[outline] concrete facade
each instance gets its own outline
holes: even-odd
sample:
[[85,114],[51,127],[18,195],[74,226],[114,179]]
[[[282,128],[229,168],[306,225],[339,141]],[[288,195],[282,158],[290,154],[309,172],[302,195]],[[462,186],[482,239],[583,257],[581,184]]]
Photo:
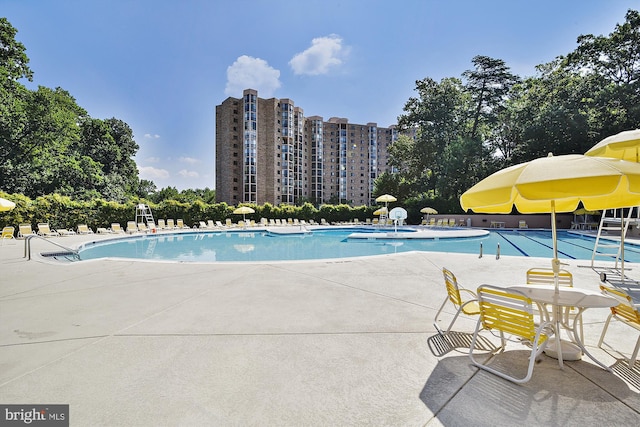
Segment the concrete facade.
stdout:
[[348,119],[333,117],[327,120],[320,116],[305,117],[303,108],[296,107],[292,99],[259,98],[257,90],[247,89],[243,92],[243,98],[228,98],[216,107],[216,189],[217,201],[235,205],[242,203],[296,204],[307,200],[317,205],[324,203],[345,203],[357,206],[373,204],[373,182],[382,173],[390,170],[388,163],[388,148],[398,136],[395,126],[384,128],[378,127],[376,123],[358,124],[349,123]]

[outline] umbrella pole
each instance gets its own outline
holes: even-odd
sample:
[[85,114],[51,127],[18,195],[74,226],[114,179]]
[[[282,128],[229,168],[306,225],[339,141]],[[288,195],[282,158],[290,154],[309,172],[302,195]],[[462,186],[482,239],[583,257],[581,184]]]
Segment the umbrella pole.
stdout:
[[624,250],[625,228],[625,224],[624,211],[625,210],[621,209],[621,244],[620,248],[621,262],[621,278],[624,283],[625,276],[624,267]]
[[551,200],[551,226],[552,230],[553,252],[552,269],[554,273],[554,302],[553,306],[555,321],[555,335],[557,356],[561,370],[563,367],[562,342],[560,335],[560,307],[557,303],[559,295],[559,277],[560,263],[558,258],[557,239],[556,212],[555,214],[555,201]]

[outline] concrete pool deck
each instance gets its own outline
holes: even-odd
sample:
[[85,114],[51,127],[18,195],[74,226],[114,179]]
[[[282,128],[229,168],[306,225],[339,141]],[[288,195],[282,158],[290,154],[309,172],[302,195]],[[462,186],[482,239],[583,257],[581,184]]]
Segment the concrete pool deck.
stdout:
[[[441,269],[446,266],[456,274],[461,285],[473,289],[484,283],[508,285],[523,281],[527,268],[551,265],[549,259],[418,252],[361,258],[320,261],[203,264],[105,260],[66,264],[23,259],[24,241],[0,245],[0,404],[69,404],[71,426],[203,426],[207,425],[362,426],[638,425],[640,421],[640,361],[630,370],[621,355],[630,356],[638,332],[615,322],[610,327],[604,351],[595,347],[609,309],[588,309],[584,316],[585,343],[594,356],[613,369],[613,374],[598,367],[587,358],[558,367],[557,360],[542,355],[530,382],[518,386],[472,366],[463,345],[455,349],[438,347],[433,319],[445,295]],[[588,261],[567,261],[577,287],[597,290],[600,280]],[[526,363],[525,347],[510,342],[502,362],[521,367]],[[70,248],[104,236],[93,235],[50,238]],[[473,331],[475,319],[460,318],[454,327],[462,341]],[[55,250],[49,242],[33,239],[33,252]],[[640,279],[638,264],[626,263],[628,278]],[[449,305],[445,322],[454,314]]]

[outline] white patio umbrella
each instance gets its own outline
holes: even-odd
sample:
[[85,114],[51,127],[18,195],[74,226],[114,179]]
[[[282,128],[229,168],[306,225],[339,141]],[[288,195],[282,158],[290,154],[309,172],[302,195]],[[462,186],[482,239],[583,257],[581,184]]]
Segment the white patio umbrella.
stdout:
[[0,198],[0,211],[9,211],[15,208],[15,203],[9,200],[2,198]]

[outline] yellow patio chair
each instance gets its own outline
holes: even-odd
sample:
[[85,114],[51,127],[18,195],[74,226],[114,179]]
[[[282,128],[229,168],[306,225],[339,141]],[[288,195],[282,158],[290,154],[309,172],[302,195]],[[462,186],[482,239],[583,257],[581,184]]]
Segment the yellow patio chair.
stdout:
[[[555,285],[554,273],[551,268],[530,268],[526,274],[526,284],[536,284]],[[579,321],[580,340],[584,342],[584,333],[582,319],[577,317],[579,311],[574,307],[565,307],[562,319],[564,325],[571,330],[574,330],[569,326],[572,322]],[[558,282],[559,286],[573,287],[573,275],[568,271],[560,268],[558,276]],[[548,313],[550,308],[548,307],[543,307],[538,303],[540,314],[546,321],[550,320]]]
[[164,230],[166,228],[166,224],[164,219],[158,219],[157,228],[159,230]]
[[2,244],[6,241],[14,240],[15,239],[14,235],[15,231],[15,228],[11,226],[5,226],[2,230],[0,237]]
[[[448,334],[461,312],[469,316],[475,316],[479,314],[479,309],[476,294],[472,291],[459,286],[456,276],[451,271],[446,268],[442,269],[447,294],[434,319],[434,325],[437,331],[442,335]],[[438,325],[438,318],[448,301],[451,302],[457,310],[455,315],[444,333]],[[463,298],[461,292],[465,294],[471,298]]]
[[[545,348],[548,342],[548,337],[554,334],[551,322],[543,322],[537,327],[534,322],[532,300],[518,291],[487,285],[483,285],[478,288],[477,292],[480,314],[473,337],[469,354],[472,363],[479,368],[487,371],[515,383],[524,383],[531,379],[536,360]],[[474,351],[480,331],[484,331],[499,332],[501,343],[499,353],[503,352],[506,346],[507,338],[516,337],[520,339],[519,343],[531,346],[531,350],[526,376],[518,378],[491,367],[486,363],[480,363],[474,357]]]
[[175,223],[176,222],[172,219],[167,219],[166,224],[166,228],[169,229],[174,229],[176,228]]
[[34,235],[37,233],[34,233],[32,229],[31,224],[20,224],[19,227],[18,237],[20,238],[24,238],[30,235]]
[[183,219],[177,219],[176,223],[176,227],[179,229],[182,229],[189,228],[189,227],[185,225]]
[[59,236],[60,235],[56,230],[52,230],[49,225],[48,223],[39,223],[38,226],[38,235],[45,237]]
[[148,226],[143,222],[139,222],[138,224],[137,222],[137,231],[147,233],[150,231],[150,227],[146,227]]
[[[597,346],[601,348],[606,333],[611,320],[613,318],[639,331],[640,331],[640,311],[634,304],[633,300],[625,291],[618,289],[600,285],[600,288],[603,294],[613,297],[619,301],[618,305],[611,308],[611,312],[606,321]],[[637,358],[640,347],[640,336],[639,336],[632,354],[628,362],[629,368],[634,369],[635,362]]]
[[519,228],[524,229],[528,228],[528,226],[525,220],[520,220],[519,222],[519,226],[518,226]]

